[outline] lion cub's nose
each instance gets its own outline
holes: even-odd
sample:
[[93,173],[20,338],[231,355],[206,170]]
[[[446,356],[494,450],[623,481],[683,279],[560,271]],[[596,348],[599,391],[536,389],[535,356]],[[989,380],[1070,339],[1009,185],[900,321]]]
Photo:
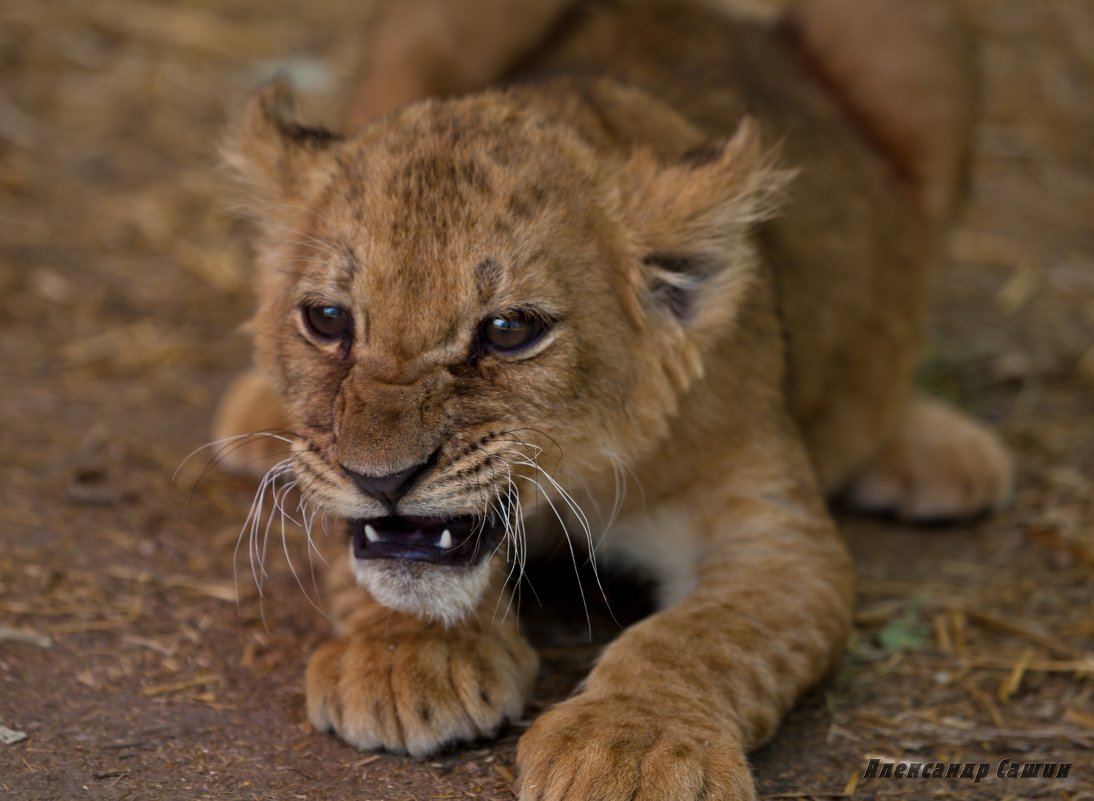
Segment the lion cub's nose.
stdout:
[[343,466],[345,472],[363,492],[372,496],[383,503],[392,511],[401,498],[408,492],[415,479],[432,465],[434,459],[430,460],[395,473],[379,476],[361,474]]

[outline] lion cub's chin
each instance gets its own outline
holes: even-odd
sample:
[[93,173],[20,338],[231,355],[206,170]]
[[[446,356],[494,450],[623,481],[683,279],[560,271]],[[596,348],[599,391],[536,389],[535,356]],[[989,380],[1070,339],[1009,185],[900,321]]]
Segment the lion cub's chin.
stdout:
[[394,559],[379,559],[363,560],[355,557],[351,547],[350,564],[357,581],[378,603],[395,610],[413,614],[424,619],[449,627],[458,623],[473,613],[489,582],[493,559],[485,559],[472,566],[452,566]]

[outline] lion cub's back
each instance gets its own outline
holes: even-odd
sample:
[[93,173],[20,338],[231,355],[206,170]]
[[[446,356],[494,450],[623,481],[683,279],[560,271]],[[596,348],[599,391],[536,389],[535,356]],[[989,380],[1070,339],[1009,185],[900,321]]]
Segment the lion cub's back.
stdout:
[[[535,58],[536,69],[600,73],[648,89],[714,138],[729,135],[746,113],[759,119],[769,141],[799,173],[789,191],[782,215],[759,231],[760,245],[773,269],[788,343],[792,402],[825,485],[833,489],[868,456],[904,401],[917,357],[933,238],[895,167],[807,65],[779,30],[675,3],[645,3],[589,10],[571,21]],[[665,143],[650,143],[664,151]]]

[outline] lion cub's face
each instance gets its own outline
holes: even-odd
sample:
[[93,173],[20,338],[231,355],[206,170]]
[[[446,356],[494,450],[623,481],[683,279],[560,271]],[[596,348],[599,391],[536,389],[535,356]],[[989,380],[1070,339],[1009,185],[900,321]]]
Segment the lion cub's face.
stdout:
[[752,270],[744,235],[768,173],[755,169],[756,143],[747,133],[692,163],[661,168],[645,155],[606,161],[565,128],[543,121],[499,95],[415,106],[347,141],[286,120],[287,90],[276,85],[255,100],[247,114],[234,160],[266,194],[261,300],[257,323],[257,358],[279,387],[301,443],[295,455],[295,471],[310,500],[348,520],[356,575],[386,605],[452,621],[472,608],[484,584],[491,555],[516,546],[520,502],[542,492],[559,505],[559,484],[597,486],[615,463],[634,461],[666,435],[677,397],[700,370],[702,352],[729,323]]

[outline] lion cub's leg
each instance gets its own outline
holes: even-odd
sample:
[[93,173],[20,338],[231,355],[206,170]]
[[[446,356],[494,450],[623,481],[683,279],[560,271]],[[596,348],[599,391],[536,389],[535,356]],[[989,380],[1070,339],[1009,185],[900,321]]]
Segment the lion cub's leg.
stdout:
[[276,462],[289,456],[290,446],[283,437],[269,436],[285,430],[285,416],[268,382],[257,370],[253,369],[236,378],[221,400],[213,423],[213,436],[220,444],[214,458],[217,465],[228,472],[260,477]]
[[909,178],[923,210],[935,221],[946,221],[960,198],[975,117],[977,88],[972,42],[952,0],[792,0],[791,26],[808,61]]
[[912,401],[901,423],[865,468],[849,485],[845,495],[853,505],[866,511],[894,513],[905,519],[924,522],[966,518],[997,508],[1006,502],[1011,492],[1013,472],[1012,460],[997,436],[980,422],[937,400],[919,397]]
[[[750,801],[756,797],[745,754],[766,740],[799,694],[824,675],[838,659],[850,624],[853,594],[850,559],[809,480],[804,456],[784,471],[770,461],[772,448],[740,446],[738,468],[715,462],[709,472],[726,480],[699,487],[671,509],[649,509],[661,540],[688,558],[692,573],[692,590],[660,612],[627,629],[605,651],[578,694],[541,715],[521,739],[517,753],[522,784],[521,801],[667,801]],[[650,548],[646,566],[657,576],[664,548]],[[678,576],[663,574],[660,581],[678,584]],[[624,547],[606,540],[605,549]]]
[[308,718],[317,729],[334,732],[359,749],[382,748],[424,757],[447,744],[491,736],[507,721],[518,718],[530,696],[539,660],[521,635],[504,590],[504,572],[498,569],[476,612],[470,618],[449,627],[381,606],[355,583],[345,566],[334,579],[331,602],[341,637],[323,644],[311,658],[306,679]]
[[543,39],[571,5],[573,0],[523,0],[517,5],[508,0],[417,0],[413,2],[389,2],[382,8],[362,46],[363,55],[354,92],[349,104],[348,125],[353,130],[403,105],[433,96],[449,96],[486,87],[497,80],[523,55]]

